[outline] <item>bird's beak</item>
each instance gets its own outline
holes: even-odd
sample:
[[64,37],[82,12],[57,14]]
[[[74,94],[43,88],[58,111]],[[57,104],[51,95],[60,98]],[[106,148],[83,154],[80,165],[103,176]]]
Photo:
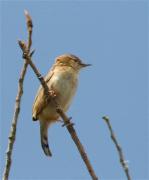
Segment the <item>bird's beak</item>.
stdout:
[[81,64],[82,68],[89,66],[91,66],[91,64],[85,64],[83,63]]

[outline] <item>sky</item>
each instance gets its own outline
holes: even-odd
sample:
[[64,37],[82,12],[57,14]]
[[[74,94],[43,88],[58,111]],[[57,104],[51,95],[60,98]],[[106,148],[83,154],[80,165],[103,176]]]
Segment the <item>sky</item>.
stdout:
[[[110,138],[108,129],[101,117],[108,115],[113,128],[119,142],[122,148],[129,167],[132,179],[137,180],[145,180],[149,179],[149,146],[148,142],[149,138],[148,109],[148,62],[148,2],[144,0],[123,0],[87,1],[83,0],[69,1],[32,1],[25,1],[0,1],[0,37],[1,41],[0,46],[0,95],[1,99],[0,118],[0,156],[1,160],[0,167],[0,172],[1,178],[5,162],[5,154],[7,147],[9,133],[13,115],[15,99],[17,92],[19,75],[23,64],[21,51],[17,43],[18,39],[27,40],[27,33],[24,14],[24,9],[28,10],[32,17],[34,26],[33,31],[33,42],[32,49],[36,49],[33,60],[42,74],[46,74],[57,56],[66,53],[70,53],[76,55],[81,58],[83,62],[92,64],[92,66],[80,71],[79,84],[76,95],[70,108],[67,113],[68,116],[72,116],[72,120],[75,124],[75,128],[80,139],[86,151],[97,176],[103,180],[121,180],[126,179],[125,175],[119,162],[119,158],[115,147]],[[91,179],[76,147],[65,127],[62,128],[60,123],[53,124],[49,130],[49,143],[53,156],[50,158],[46,157],[41,149],[39,131],[39,122],[32,122],[32,106],[39,83],[30,67],[29,67],[25,76],[24,89],[18,123],[16,140],[14,145],[10,175],[10,180],[32,180],[36,179],[41,180],[47,179],[52,180],[86,180]]]

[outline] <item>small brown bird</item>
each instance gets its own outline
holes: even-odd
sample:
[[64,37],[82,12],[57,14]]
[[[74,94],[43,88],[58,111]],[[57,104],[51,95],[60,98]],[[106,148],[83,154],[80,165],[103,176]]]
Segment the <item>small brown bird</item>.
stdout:
[[[90,64],[85,64],[77,57],[73,55],[69,54],[63,54],[65,55],[58,56],[56,59],[55,63],[44,78],[50,90],[53,91],[56,96],[55,99],[56,101],[60,106],[63,110],[65,112],[67,111],[71,103],[73,97],[76,91],[78,80],[79,70],[85,67],[90,66]],[[46,100],[43,88],[40,86],[35,99],[33,106],[32,113],[32,117],[34,121],[38,120],[39,118],[40,123],[40,127],[41,143],[44,153],[48,156],[52,156],[52,154],[49,148],[48,139],[48,127],[54,122],[58,121],[59,117],[59,115],[56,111],[56,109],[55,105],[51,100],[47,105]]]

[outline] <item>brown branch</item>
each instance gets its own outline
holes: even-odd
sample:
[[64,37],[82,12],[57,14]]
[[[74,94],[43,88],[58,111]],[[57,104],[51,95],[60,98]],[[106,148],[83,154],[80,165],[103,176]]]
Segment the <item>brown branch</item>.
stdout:
[[[39,72],[35,65],[32,61],[30,54],[28,52],[27,47],[25,43],[21,41],[18,41],[19,45],[23,52],[23,57],[26,62],[30,65],[36,75],[42,86],[44,90],[45,94],[47,98],[47,103],[50,98],[51,100],[51,97],[57,108],[57,112],[63,120],[65,125],[66,125],[67,129],[69,132],[80,153],[81,156],[87,168],[89,173],[93,180],[97,180],[98,179],[92,167],[85,151],[82,144],[81,143],[77,135],[72,123],[70,122],[70,118],[68,118],[61,108],[59,106],[59,104],[58,104],[53,96],[51,96],[50,91],[44,79]],[[28,13],[29,12],[25,13],[26,18],[30,17]]]
[[[8,145],[6,153],[6,162],[3,175],[3,180],[8,180],[11,166],[12,160],[12,153],[14,144],[16,137],[17,124],[20,110],[21,100],[23,93],[23,84],[24,80],[28,65],[27,61],[25,61],[23,67],[21,71],[20,76],[18,83],[18,90],[15,102],[15,106],[14,113],[12,121],[12,123],[9,136],[8,139]],[[28,36],[28,40],[27,49],[28,53],[30,53],[30,49],[32,44],[32,27],[33,27],[31,18],[28,15],[27,22]]]
[[120,162],[125,173],[127,178],[127,180],[131,180],[131,179],[128,166],[127,161],[125,160],[123,152],[121,147],[118,142],[113,130],[111,125],[110,122],[109,118],[106,116],[104,116],[103,119],[106,123],[110,132],[111,138],[114,143],[118,153]]
[[79,139],[75,130],[73,126],[73,123],[70,122],[70,118],[68,118],[64,112],[61,110],[63,109],[57,108],[57,111],[63,120],[65,125],[66,125],[67,129],[69,132],[73,140],[76,145],[81,156],[88,170],[88,171],[90,174],[93,180],[98,180],[98,179],[95,173],[93,168],[92,167],[87,155],[83,146]]
[[27,66],[28,65],[26,61],[23,66],[19,80],[18,91],[15,102],[15,107],[12,123],[10,131],[10,133],[8,141],[8,145],[6,153],[6,162],[3,176],[3,180],[8,180],[10,170],[11,166],[12,158],[11,159],[13,148],[14,142],[15,142],[17,126],[18,118],[20,110],[21,96],[22,98],[23,92],[23,85],[25,74],[26,74]]

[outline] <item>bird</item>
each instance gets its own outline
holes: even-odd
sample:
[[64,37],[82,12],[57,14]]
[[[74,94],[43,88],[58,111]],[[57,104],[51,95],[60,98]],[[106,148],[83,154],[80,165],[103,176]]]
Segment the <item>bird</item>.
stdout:
[[[44,79],[50,91],[55,95],[55,99],[58,104],[62,109],[65,113],[67,111],[71,104],[73,98],[76,92],[78,84],[78,78],[80,70],[91,65],[92,64],[87,64],[83,63],[81,59],[78,57],[74,55],[70,54],[65,54],[58,56],[55,60],[55,62],[48,72]],[[32,117],[33,121],[35,121],[39,120],[40,128],[40,135],[41,145],[44,152],[46,156],[52,156],[52,153],[49,147],[48,138],[48,129],[51,125],[53,123],[58,122],[60,117],[56,110],[56,106],[54,102],[49,100],[47,104],[46,98],[43,87],[40,85],[35,98],[32,109]]]

